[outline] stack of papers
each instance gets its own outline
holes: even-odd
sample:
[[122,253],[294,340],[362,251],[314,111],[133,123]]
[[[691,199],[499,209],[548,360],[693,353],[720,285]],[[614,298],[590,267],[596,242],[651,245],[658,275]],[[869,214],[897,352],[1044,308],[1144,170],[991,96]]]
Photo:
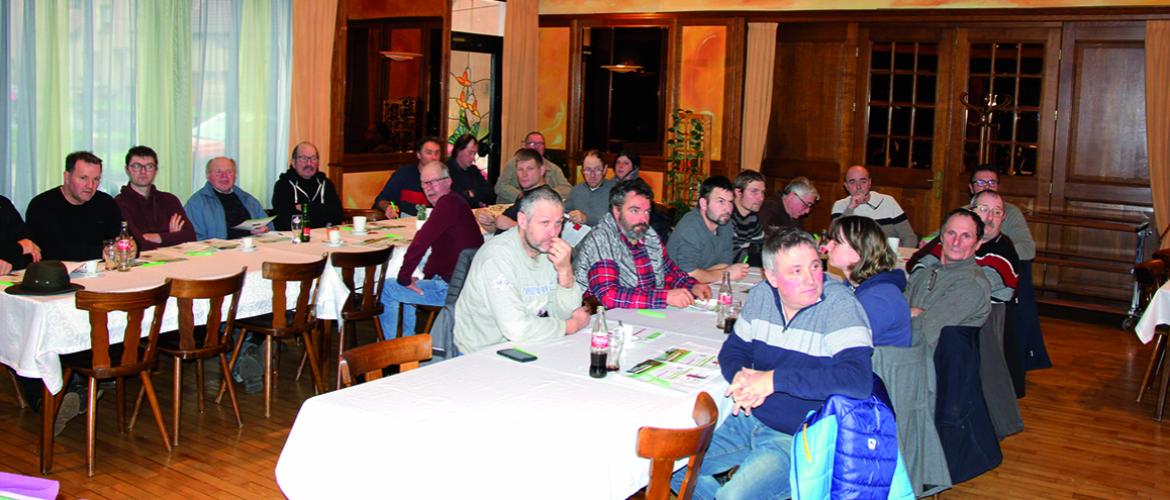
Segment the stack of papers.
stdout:
[[625,376],[660,386],[685,392],[692,392],[721,377],[716,353],[705,351],[703,346],[687,343],[680,346],[671,347],[661,354],[652,359],[648,359],[627,370]]

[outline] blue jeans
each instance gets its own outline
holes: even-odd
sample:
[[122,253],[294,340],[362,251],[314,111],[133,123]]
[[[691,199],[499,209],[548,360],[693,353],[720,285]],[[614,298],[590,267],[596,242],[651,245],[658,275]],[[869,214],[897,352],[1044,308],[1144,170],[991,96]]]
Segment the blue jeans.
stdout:
[[385,339],[396,337],[399,304],[405,304],[403,312],[403,335],[413,335],[416,331],[416,311],[415,304],[441,306],[445,304],[448,285],[439,275],[431,279],[417,281],[416,286],[423,291],[423,296],[404,286],[398,284],[396,280],[388,279],[385,283],[381,301],[384,307],[384,313],[379,317]]
[[[741,412],[739,416],[730,416],[715,432],[699,472],[694,493],[695,499],[787,499],[790,493],[789,477],[792,436],[768,427],[754,416],[748,416]],[[673,474],[671,484],[673,490],[677,492],[681,486],[687,469],[684,467]],[[728,471],[736,465],[740,466],[733,478],[721,485],[713,475]]]

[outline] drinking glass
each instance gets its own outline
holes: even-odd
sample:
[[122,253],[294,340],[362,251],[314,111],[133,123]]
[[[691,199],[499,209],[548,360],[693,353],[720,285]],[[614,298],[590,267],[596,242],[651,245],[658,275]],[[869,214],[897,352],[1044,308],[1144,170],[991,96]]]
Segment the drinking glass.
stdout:
[[105,264],[105,270],[114,270],[118,267],[116,246],[115,244],[115,240],[111,239],[103,240],[103,257]]

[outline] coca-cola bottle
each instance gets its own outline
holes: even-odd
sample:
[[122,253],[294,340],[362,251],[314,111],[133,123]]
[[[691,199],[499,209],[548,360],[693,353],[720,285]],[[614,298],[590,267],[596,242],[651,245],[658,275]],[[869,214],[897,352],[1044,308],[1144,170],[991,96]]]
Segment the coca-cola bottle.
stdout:
[[127,221],[121,221],[121,231],[119,235],[115,240],[117,268],[119,272],[125,272],[129,270],[131,261],[137,254],[137,245],[134,239],[129,232]]
[[724,271],[717,297],[717,319],[716,328],[723,330],[726,308],[732,304],[732,289],[729,271]]
[[592,330],[591,339],[590,366],[589,375],[594,378],[604,378],[607,373],[607,357],[609,349],[609,335],[607,325],[604,314],[604,306],[599,305],[597,316]]

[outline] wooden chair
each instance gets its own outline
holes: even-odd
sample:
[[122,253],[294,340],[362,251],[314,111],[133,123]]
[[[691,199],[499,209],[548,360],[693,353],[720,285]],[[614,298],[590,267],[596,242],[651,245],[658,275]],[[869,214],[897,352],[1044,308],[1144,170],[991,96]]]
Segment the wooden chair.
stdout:
[[[1162,324],[1155,328],[1154,344],[1148,364],[1140,384],[1136,401],[1141,402],[1144,395],[1152,382],[1156,382],[1158,374],[1162,373],[1162,381],[1159,394],[1159,401],[1155,419],[1160,421],[1163,413],[1166,394],[1169,370],[1165,369],[1165,357],[1167,345],[1168,328]],[[1152,259],[1139,264],[1134,267],[1134,276],[1139,288],[1139,311],[1144,311],[1161,285],[1166,280],[1166,265],[1161,259]]]
[[[422,333],[428,334],[430,333],[437,315],[442,310],[443,306],[434,306],[422,304],[413,304],[416,309],[415,314],[421,311],[427,315],[422,329],[416,329],[416,332],[407,332],[411,334]],[[403,338],[403,317],[405,313],[405,307],[407,304],[400,302],[397,312],[398,318],[396,337]]]
[[[347,341],[352,339],[350,333],[356,334],[356,321],[372,320],[378,339],[384,338],[379,316],[385,312],[381,300],[388,265],[394,246],[370,252],[334,252],[331,257],[333,266],[339,270],[344,284],[350,292],[340,312],[341,327],[338,333],[338,377],[337,388],[341,387],[340,371],[341,367],[341,354],[347,347]],[[359,268],[364,269],[364,276],[360,287],[355,286],[355,271]],[[324,327],[326,337],[329,331],[328,321]]]
[[420,362],[431,358],[432,354],[431,336],[426,333],[411,336],[381,341],[356,347],[342,353],[339,371],[339,378],[343,387],[351,387],[359,376],[366,382],[380,378],[384,368],[394,365],[399,366],[399,372],[407,371],[418,368]]
[[[265,418],[270,417],[273,373],[273,356],[272,341],[299,338],[304,342],[314,382],[315,390],[319,393],[324,391],[324,380],[320,372],[314,333],[317,323],[314,311],[318,283],[328,257],[326,254],[322,259],[313,262],[296,264],[290,263],[263,262],[261,275],[272,282],[272,313],[238,320],[237,324],[241,331],[234,346],[229,366],[234,367],[246,332],[253,332],[265,336],[264,352],[265,364],[264,386],[265,402]],[[299,291],[292,309],[287,306],[286,292],[290,282],[299,283]],[[217,403],[225,391],[221,388],[217,397]]]
[[[227,358],[232,349],[231,335],[234,330],[239,297],[247,270],[245,266],[239,273],[218,279],[196,280],[172,279],[170,296],[176,298],[179,310],[178,331],[160,334],[159,349],[163,354],[171,356],[174,362],[172,432],[173,446],[179,446],[182,375],[182,365],[184,361],[195,360],[196,366],[198,407],[200,412],[204,412],[204,385],[202,360],[218,357],[222,379],[221,384],[226,387],[238,426],[242,428],[242,421]],[[196,298],[210,301],[204,325],[196,326],[194,320],[193,305]],[[141,390],[129,426],[134,424],[142,397]],[[222,323],[224,299],[230,296],[226,319]]]
[[[1155,251],[1152,258],[1161,261],[1165,265],[1167,269],[1170,269],[1170,248],[1163,248]],[[1164,284],[1167,278],[1167,274],[1163,274],[1161,283]]]
[[686,500],[691,498],[705,453],[712,438],[718,415],[718,410],[712,398],[704,391],[697,396],[692,416],[697,426],[692,428],[680,429],[670,429],[647,427],[640,428],[638,432],[637,451],[638,456],[651,459],[650,479],[646,489],[646,499],[651,500],[667,500],[671,495],[670,482],[676,460],[690,456],[686,474],[677,498],[681,500]]
[[[151,380],[150,373],[157,363],[159,332],[172,282],[168,279],[163,285],[142,291],[122,293],[108,293],[84,291],[77,292],[75,300],[77,308],[88,312],[91,328],[91,350],[60,356],[64,380],[68,381],[74,372],[88,377],[88,406],[86,430],[86,452],[88,477],[93,477],[98,380],[117,379],[117,394],[119,429],[124,429],[124,388],[123,377],[136,375],[140,377],[165,448],[170,451],[171,445]],[[42,473],[47,473],[52,464],[52,424],[66,391],[62,390],[54,397],[45,388],[45,401],[52,400],[51,411],[45,411],[42,441]],[[126,312],[126,324],[121,343],[111,345],[111,337],[108,325],[109,312]],[[152,307],[153,311],[147,337],[142,337],[142,323],[146,310]]]

